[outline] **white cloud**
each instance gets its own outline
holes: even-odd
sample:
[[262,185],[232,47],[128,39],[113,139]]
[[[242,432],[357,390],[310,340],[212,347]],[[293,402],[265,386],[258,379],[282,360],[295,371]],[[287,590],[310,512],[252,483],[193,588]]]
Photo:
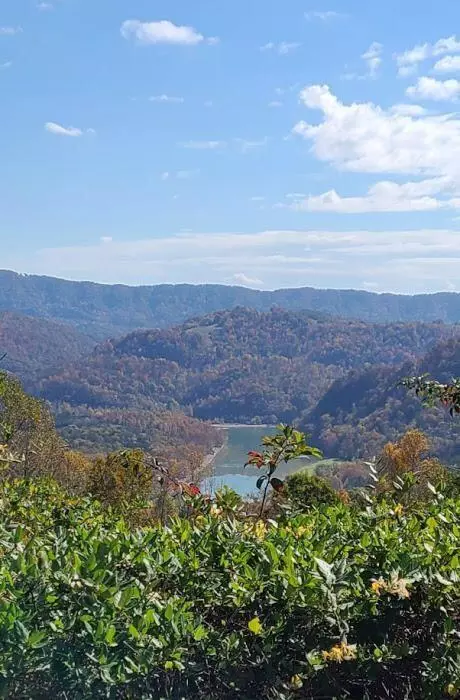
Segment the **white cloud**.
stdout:
[[196,141],[192,140],[190,141],[181,143],[179,145],[186,149],[205,150],[217,150],[226,147],[227,143],[224,141],[213,140],[201,141]]
[[37,8],[42,11],[49,11],[53,9],[54,9],[54,7],[51,3],[47,2],[41,2],[37,4]]
[[160,179],[163,181],[165,181],[169,179],[170,177],[170,173],[168,171],[165,171],[160,175]]
[[431,211],[443,208],[460,209],[460,198],[440,199],[433,195],[445,194],[452,187],[452,183],[446,178],[434,178],[427,180],[399,184],[389,181],[383,181],[371,186],[365,196],[341,197],[334,189],[317,196],[311,195],[304,199],[295,199],[290,207],[297,210],[324,212],[332,212],[344,214],[354,214],[374,212],[394,212]]
[[312,125],[304,120],[296,124],[293,131],[311,143],[313,152],[319,160],[332,163],[339,169],[365,173],[392,173],[437,176],[450,176],[460,182],[460,120],[453,115],[429,116],[411,116],[386,110],[372,103],[361,103],[343,104],[326,85],[313,85],[305,88],[301,93],[301,100],[307,107],[322,111],[322,119],[319,124]]
[[260,202],[258,203],[265,201],[265,197],[263,196],[252,196],[250,199],[250,201],[256,202]]
[[332,10],[328,10],[326,11],[309,11],[304,14],[305,18],[310,21],[311,20],[318,19],[322,21],[329,21],[340,18],[344,16],[343,14]]
[[276,230],[253,233],[186,233],[174,236],[155,236],[142,240],[117,240],[85,246],[38,249],[31,248],[19,256],[6,250],[1,262],[5,267],[37,274],[58,275],[74,279],[92,279],[96,281],[132,283],[228,283],[238,271],[254,281],[258,280],[267,288],[273,287],[312,286],[342,288],[363,288],[363,280],[370,281],[381,290],[410,293],[445,289],[449,281],[457,280],[460,257],[460,237],[458,229],[386,230],[332,231],[306,230],[302,231]]
[[460,56],[446,56],[435,63],[433,70],[439,73],[456,73],[460,72]]
[[56,123],[52,122],[47,122],[44,129],[53,134],[58,135],[73,137],[80,137],[83,135],[83,131],[81,129],[73,127],[64,127]]
[[185,101],[183,97],[172,96],[165,94],[158,95],[149,97],[149,101],[153,102],[164,103],[178,103],[176,104],[183,103]]
[[272,108],[279,108],[283,106],[283,103],[280,101],[275,100],[270,102],[269,102],[268,106]]
[[401,77],[405,77],[417,73],[418,65],[429,58],[440,56],[445,54],[460,53],[460,45],[455,36],[439,39],[435,44],[426,43],[416,46],[400,54],[395,55],[398,67],[398,72]]
[[423,116],[427,114],[427,109],[419,105],[411,104],[396,104],[391,107],[390,111],[395,114],[403,116],[410,116],[414,117]]
[[257,287],[263,285],[263,281],[257,278],[253,278],[248,276],[244,273],[235,273],[233,276],[233,281],[244,286]]
[[378,42],[373,42],[364,54],[360,57],[366,62],[368,70],[368,76],[372,78],[376,77],[382,62],[382,57],[383,45]]
[[0,26],[0,36],[12,36],[17,34],[22,33],[23,29],[19,26],[14,27],[12,26]]
[[110,236],[102,236],[100,239],[102,243],[111,243],[113,240],[114,239]]
[[450,79],[443,81],[439,81],[434,78],[424,76],[419,78],[415,86],[410,86],[406,91],[407,95],[414,98],[419,98],[423,100],[446,101],[456,100],[460,93],[460,81],[455,79]]
[[6,61],[8,62],[0,63],[0,70],[5,70],[9,68],[13,65],[11,61]]
[[286,55],[300,47],[302,45],[298,42],[283,42],[278,43],[270,42],[260,47],[260,51],[273,51],[281,55]]
[[143,22],[139,20],[127,20],[122,24],[121,31],[123,38],[128,39],[134,39],[143,44],[165,44],[188,45],[196,45],[206,41],[207,43],[212,44],[218,43],[218,37],[211,37],[207,39],[200,33],[192,27],[188,26],[179,26],[168,20],[155,21],[151,22]]

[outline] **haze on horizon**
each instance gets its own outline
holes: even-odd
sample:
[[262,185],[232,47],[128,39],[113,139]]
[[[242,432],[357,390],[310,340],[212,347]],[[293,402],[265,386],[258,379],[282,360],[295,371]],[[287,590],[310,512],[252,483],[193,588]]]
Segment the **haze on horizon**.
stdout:
[[434,12],[430,0],[384,3],[290,1],[288,8],[277,0],[238,0],[224,7],[209,0],[186,1],[112,0],[50,0],[46,3],[6,0],[0,12],[0,85],[4,107],[0,116],[0,234],[3,268],[70,279],[123,284],[214,283],[269,289],[304,286],[413,293],[457,290],[460,249],[460,118],[457,112],[460,93],[460,38],[455,35],[460,13],[455,0],[440,0]]

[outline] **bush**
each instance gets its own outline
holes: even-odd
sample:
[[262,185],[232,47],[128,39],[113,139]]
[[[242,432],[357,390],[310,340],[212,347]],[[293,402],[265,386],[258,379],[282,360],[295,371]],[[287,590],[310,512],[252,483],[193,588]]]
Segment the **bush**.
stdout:
[[198,499],[193,516],[174,519],[168,528],[158,526],[132,530],[120,516],[88,498],[70,497],[51,483],[19,481],[0,485],[0,697],[19,699],[109,698],[241,700],[260,698],[351,698],[437,700],[454,695],[460,686],[458,633],[460,562],[458,547],[460,532],[460,501],[435,495],[431,502],[407,512],[394,501],[371,503],[360,511],[341,504],[316,506],[285,524],[238,519],[232,512],[240,506],[224,493],[218,507]]
[[312,475],[307,471],[300,471],[289,476],[286,482],[286,494],[295,506],[306,509],[323,504],[326,505],[333,505],[338,503],[340,499],[337,493],[325,479]]

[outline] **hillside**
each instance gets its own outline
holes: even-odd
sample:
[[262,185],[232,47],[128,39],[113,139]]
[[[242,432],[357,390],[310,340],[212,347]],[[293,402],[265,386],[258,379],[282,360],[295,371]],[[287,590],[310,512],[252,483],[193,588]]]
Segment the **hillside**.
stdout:
[[137,410],[180,409],[200,419],[230,422],[262,422],[293,421],[304,411],[313,407],[337,378],[343,377],[351,370],[376,365],[397,366],[423,356],[435,343],[458,335],[459,327],[442,324],[370,324],[359,321],[329,318],[302,312],[271,311],[266,313],[241,308],[232,311],[218,312],[167,330],[137,331],[117,340],[106,341],[97,347],[89,358],[43,380],[38,387],[39,393],[56,405],[64,402],[74,409],[128,409]]
[[73,325],[81,331],[99,340],[141,328],[168,327],[194,317],[241,306],[267,311],[276,306],[290,310],[311,310],[335,316],[378,322],[429,321],[460,322],[460,295],[455,293],[409,296],[349,290],[322,290],[309,287],[271,291],[261,291],[221,285],[166,285],[135,287],[119,285],[104,285],[87,282],[73,282],[55,278],[20,274],[9,271],[0,271],[0,310],[12,311],[20,314],[45,318]]
[[337,380],[321,399],[315,408],[304,417],[301,425],[312,434],[312,440],[328,454],[339,455],[343,458],[370,457],[376,454],[388,440],[394,440],[405,428],[418,427],[425,431],[432,440],[435,453],[446,459],[455,460],[460,459],[460,426],[443,408],[424,408],[419,399],[398,384],[402,378],[411,375],[429,374],[438,381],[447,382],[455,376],[460,376],[460,340],[452,339],[437,345],[416,363],[408,363],[396,368],[374,367],[352,372],[348,377]]
[[3,311],[0,315],[0,357],[3,357],[0,368],[12,372],[21,378],[26,384],[61,367],[78,361],[90,353],[95,344],[93,340],[79,332],[71,326],[56,323],[48,320],[29,317]]

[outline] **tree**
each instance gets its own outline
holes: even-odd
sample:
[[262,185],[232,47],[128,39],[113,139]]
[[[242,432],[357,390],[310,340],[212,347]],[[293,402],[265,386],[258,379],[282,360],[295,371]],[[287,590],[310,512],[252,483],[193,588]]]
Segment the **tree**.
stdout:
[[415,478],[414,488],[419,495],[426,494],[428,483],[436,485],[446,477],[446,471],[438,459],[428,456],[430,441],[424,433],[416,429],[410,429],[395,443],[387,443],[377,461],[377,473],[379,477],[378,491],[384,492],[393,489],[395,484],[405,479],[409,474]]
[[303,510],[322,504],[331,505],[337,504],[340,500],[338,494],[326,480],[317,476],[311,474],[306,470],[295,473],[289,476],[286,482],[286,495],[292,501],[294,505],[299,507]]

